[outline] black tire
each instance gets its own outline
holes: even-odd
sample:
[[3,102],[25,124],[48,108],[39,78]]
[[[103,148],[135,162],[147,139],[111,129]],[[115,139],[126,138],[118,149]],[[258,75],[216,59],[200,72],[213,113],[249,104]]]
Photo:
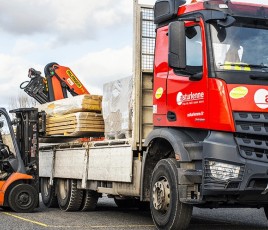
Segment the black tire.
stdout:
[[178,179],[176,163],[174,159],[163,159],[158,162],[153,171],[151,180],[150,197],[150,205],[151,213],[153,220],[155,224],[158,229],[172,230],[176,230],[187,229],[191,219],[192,213],[192,206],[180,202],[179,198],[178,183]]
[[57,196],[58,204],[61,210],[66,211],[77,211],[80,209],[82,202],[83,195],[83,191],[79,189],[77,189],[77,182],[76,180],[68,179],[58,179],[57,182]]
[[55,190],[55,186],[50,186],[49,183],[50,178],[41,178],[40,180],[41,194],[42,200],[45,206],[49,208],[55,208],[59,207]]
[[39,198],[37,190],[32,186],[27,184],[19,184],[13,187],[8,195],[8,200],[9,206],[13,211],[21,213],[27,213],[31,212],[37,207],[39,202]]
[[264,212],[267,219],[268,221],[268,206],[264,206]]
[[136,208],[138,207],[138,203],[137,203],[139,200],[127,198],[118,198],[114,197],[114,200],[116,204],[119,207],[117,208],[126,209]]
[[94,211],[96,209],[98,200],[99,199],[99,195],[96,191],[90,190],[84,190],[83,193],[83,199],[82,204],[80,208],[81,211]]
[[11,211],[13,210],[9,207],[5,206],[1,206],[0,208],[5,211]]

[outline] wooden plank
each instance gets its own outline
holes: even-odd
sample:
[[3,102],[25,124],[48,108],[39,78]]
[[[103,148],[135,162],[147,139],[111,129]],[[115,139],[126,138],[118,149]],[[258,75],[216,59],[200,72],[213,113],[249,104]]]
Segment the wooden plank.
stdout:
[[104,123],[103,116],[100,114],[92,112],[76,112],[78,113],[73,113],[64,115],[60,115],[54,116],[47,118],[46,125],[46,135],[50,136],[51,135],[77,136],[82,136],[93,137],[103,135],[104,131]]
[[69,125],[71,126],[65,126],[55,127],[47,128],[46,130],[47,132],[51,131],[64,130],[70,130],[70,132],[79,131],[92,131],[96,130],[100,131],[104,131],[104,126],[102,125],[97,125],[87,126],[83,127],[74,125]]
[[46,128],[55,127],[61,126],[76,125],[80,124],[80,126],[83,125],[103,125],[104,127],[104,121],[85,121],[81,120],[79,121],[66,121],[51,123],[47,123]]
[[52,131],[47,134],[48,135],[50,136],[51,135],[65,136],[78,137],[96,137],[103,136],[103,131],[93,130],[95,131],[90,131],[86,130],[88,131],[79,131],[73,132],[65,131],[67,132],[59,131]]
[[84,121],[104,121],[102,120],[104,119],[91,117],[87,118],[78,118],[72,117],[74,118],[67,118],[51,119],[47,119],[47,123],[50,124],[61,122],[68,121],[73,121],[77,120]]

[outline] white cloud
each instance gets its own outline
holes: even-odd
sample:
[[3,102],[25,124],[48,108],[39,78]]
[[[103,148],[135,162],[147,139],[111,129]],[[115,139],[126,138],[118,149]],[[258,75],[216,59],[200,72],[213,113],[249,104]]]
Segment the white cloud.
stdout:
[[[32,63],[30,63],[26,60],[22,58],[16,57],[9,55],[0,54],[0,69],[1,75],[0,80],[1,78],[1,92],[0,103],[1,107],[5,107],[9,108],[9,105],[10,99],[15,97],[19,94],[18,93],[22,91],[19,87],[22,82],[29,79],[27,78],[28,70],[31,66]],[[41,66],[37,64],[36,65],[38,69]]]
[[28,54],[34,51],[38,48],[38,45],[33,41],[26,39],[20,39],[16,41],[14,46],[12,52],[14,55],[23,55]]
[[90,92],[94,94],[102,92],[102,88],[104,83],[131,75],[132,67],[132,47],[128,46],[121,49],[106,49],[99,52],[93,52],[88,54],[76,61],[70,66],[79,79],[83,82]]
[[85,0],[56,0],[44,0],[40,1],[32,0],[10,0],[1,2],[0,15],[0,28],[11,34],[30,36],[34,34],[49,34],[55,37],[58,41],[63,43],[69,41],[91,39],[95,39],[98,31],[107,29],[112,31],[114,28],[129,24],[128,23],[132,17],[132,1],[120,0],[116,1],[116,3],[112,0],[101,1],[97,0],[83,1]]
[[27,74],[28,69],[32,67],[43,72],[44,66],[50,62],[55,61],[62,65],[70,67],[92,94],[101,94],[103,83],[131,75],[132,71],[132,19],[133,2],[130,0],[107,0],[103,1],[97,0],[92,0],[88,1],[82,0],[44,0],[40,1],[32,0],[10,0],[1,2],[0,13],[0,29],[1,33],[0,54],[1,89],[0,100],[0,106],[8,106],[11,97],[16,97],[22,90],[18,88],[22,82],[28,80]]

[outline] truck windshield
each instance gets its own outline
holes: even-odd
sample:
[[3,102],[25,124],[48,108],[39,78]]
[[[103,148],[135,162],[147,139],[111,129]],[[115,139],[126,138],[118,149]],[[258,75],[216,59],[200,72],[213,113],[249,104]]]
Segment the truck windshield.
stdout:
[[210,24],[211,30],[213,51],[215,63],[215,65],[218,71],[234,70],[235,71],[259,71],[264,72],[268,71],[268,48],[267,44],[268,38],[268,28],[261,25],[255,22],[254,24],[237,23],[233,26],[226,28],[220,27],[215,24]]

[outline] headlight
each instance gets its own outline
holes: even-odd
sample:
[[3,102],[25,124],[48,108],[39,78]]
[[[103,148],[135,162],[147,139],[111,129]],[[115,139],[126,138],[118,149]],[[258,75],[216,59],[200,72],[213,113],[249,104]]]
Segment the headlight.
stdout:
[[239,178],[240,166],[233,165],[220,162],[213,161],[209,161],[209,169],[212,177],[219,180],[228,180],[234,178]]

